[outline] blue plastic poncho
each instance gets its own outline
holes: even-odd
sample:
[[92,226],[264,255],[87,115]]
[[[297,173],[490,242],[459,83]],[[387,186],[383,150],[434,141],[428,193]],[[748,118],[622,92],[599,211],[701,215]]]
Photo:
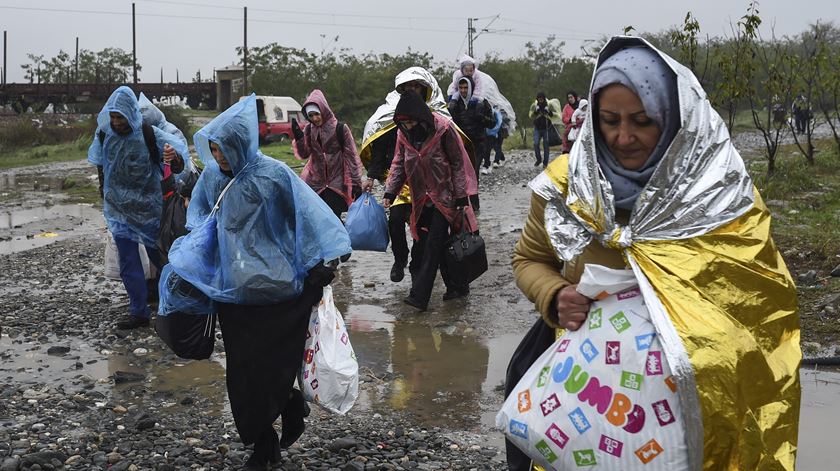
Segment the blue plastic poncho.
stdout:
[[[195,134],[194,143],[205,167],[193,191],[187,215],[187,226],[192,232],[176,240],[169,253],[170,263],[179,275],[214,300],[220,302],[250,305],[272,304],[295,298],[301,293],[307,272],[322,260],[329,261],[351,252],[349,237],[340,221],[318,195],[286,165],[259,152],[256,97],[252,95],[227,110]],[[235,180],[221,201],[219,209],[211,215],[214,205],[231,178],[223,173],[211,153],[209,145],[211,141],[218,145],[229,164]]]
[[[103,198],[104,214],[109,229],[114,236],[129,239],[151,247],[155,246],[158,235],[162,208],[161,182],[162,172],[161,167],[152,163],[142,132],[142,119],[137,99],[130,87],[122,86],[113,92],[97,117],[98,127],[105,135],[104,141],[100,144],[97,131],[88,154],[88,161],[95,165],[102,165],[104,173]],[[124,135],[117,134],[110,125],[110,112],[117,112],[127,119],[131,131]]]

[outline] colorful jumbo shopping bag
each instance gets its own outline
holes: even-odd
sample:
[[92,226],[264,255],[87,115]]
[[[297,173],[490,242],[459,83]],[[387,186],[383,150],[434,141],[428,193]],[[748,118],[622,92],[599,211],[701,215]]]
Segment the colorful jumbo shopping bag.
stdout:
[[549,469],[610,469],[679,470],[689,468],[681,406],[671,372],[632,271],[587,265],[577,290],[594,300],[586,322],[578,331],[564,333],[532,366],[512,391],[496,418],[496,423],[510,440],[537,463]]
[[334,303],[331,286],[325,286],[322,299],[313,309],[306,337],[304,357],[298,382],[304,397],[307,401],[317,404],[331,412],[343,415],[351,409],[358,396],[358,363],[350,341],[343,318]]

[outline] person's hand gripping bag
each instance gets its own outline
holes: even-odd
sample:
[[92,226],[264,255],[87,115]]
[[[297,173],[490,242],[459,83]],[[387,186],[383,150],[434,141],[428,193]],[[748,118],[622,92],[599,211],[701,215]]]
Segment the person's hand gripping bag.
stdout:
[[548,469],[675,470],[689,469],[681,406],[673,378],[635,278],[631,270],[615,270],[588,264],[577,289],[581,294],[594,299],[586,321],[577,332],[566,331],[532,366],[509,395],[496,418],[496,424],[514,444],[540,465]]

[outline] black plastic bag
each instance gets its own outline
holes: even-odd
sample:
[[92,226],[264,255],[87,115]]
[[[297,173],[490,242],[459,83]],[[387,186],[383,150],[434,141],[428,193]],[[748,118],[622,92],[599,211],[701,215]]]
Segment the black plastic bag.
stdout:
[[161,218],[160,232],[158,236],[157,245],[160,252],[162,265],[168,263],[168,259],[167,254],[173,243],[178,238],[187,234],[186,223],[187,215],[186,217],[187,210],[184,197],[176,192],[174,192],[165,200]]
[[[556,340],[556,331],[545,323],[540,316],[525,335],[511,357],[506,373],[505,384],[505,399],[509,396],[522,377],[534,363]],[[511,442],[505,439],[506,457],[509,471],[531,471],[531,459]]]
[[181,312],[174,312],[166,316],[157,316],[155,320],[155,330],[162,340],[179,357],[187,359],[202,360],[210,357],[214,349],[217,314],[203,315],[190,314]]
[[562,144],[562,137],[556,126],[552,124],[549,124],[547,129],[548,131],[548,142],[550,147],[557,146]]

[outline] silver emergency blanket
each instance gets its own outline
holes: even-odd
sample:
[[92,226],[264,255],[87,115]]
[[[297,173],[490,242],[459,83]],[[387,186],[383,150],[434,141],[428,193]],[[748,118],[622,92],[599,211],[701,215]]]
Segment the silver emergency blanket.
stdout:
[[398,74],[395,78],[395,89],[386,96],[386,103],[380,106],[365,124],[362,142],[367,143],[372,136],[385,128],[393,125],[394,112],[401,95],[397,90],[401,85],[413,81],[419,81],[431,90],[430,95],[424,98],[432,111],[452,119],[447,108],[447,100],[433,75],[423,67],[411,67]]
[[[556,201],[561,194],[545,173],[541,174],[530,183],[530,188],[550,202],[546,208],[546,228],[561,260],[570,260],[579,255],[594,236],[604,245],[616,242],[621,247],[628,247],[633,241],[685,239],[706,233],[743,214],[754,205],[753,185],[739,153],[732,144],[725,124],[708,100],[706,94],[692,72],[642,39],[633,37],[616,37],[601,51],[598,64],[623,47],[648,46],[660,55],[677,76],[681,114],[681,127],[636,203],[627,226],[620,226],[615,222],[614,195],[597,162],[594,135],[592,107],[587,110],[584,123],[569,155],[568,188],[563,201]],[[582,208],[582,213],[593,215],[592,220],[585,220],[569,211],[571,207]]]

